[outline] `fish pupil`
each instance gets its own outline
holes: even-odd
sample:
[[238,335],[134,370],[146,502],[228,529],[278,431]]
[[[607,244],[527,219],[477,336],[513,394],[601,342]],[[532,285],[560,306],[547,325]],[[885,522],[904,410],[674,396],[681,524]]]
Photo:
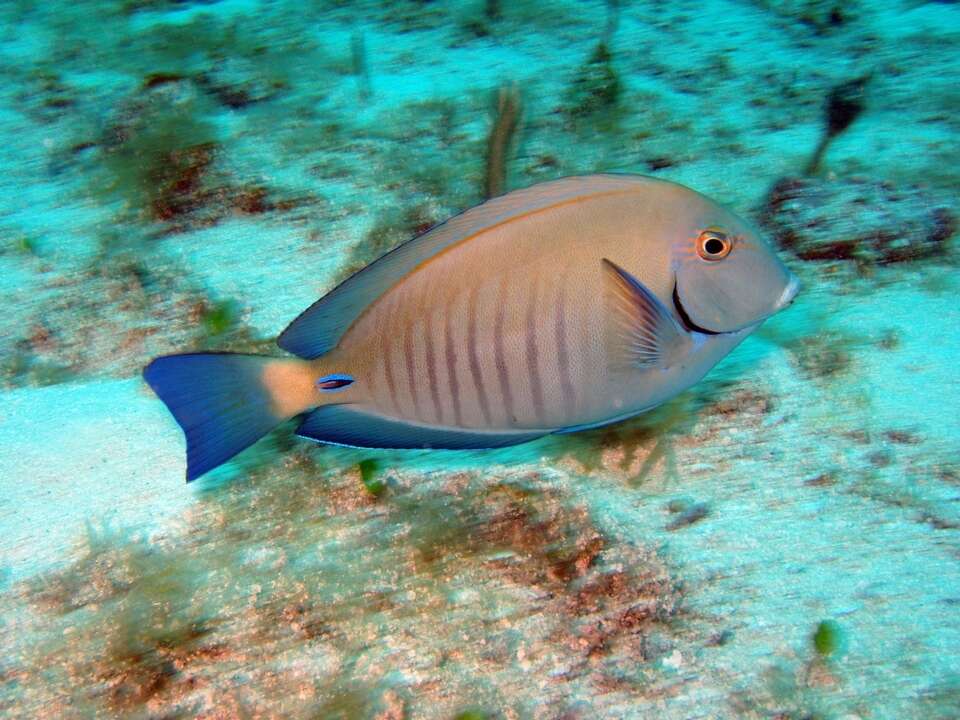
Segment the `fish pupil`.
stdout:
[[707,253],[711,255],[716,255],[722,253],[724,249],[724,242],[717,238],[710,238],[705,242],[704,248]]

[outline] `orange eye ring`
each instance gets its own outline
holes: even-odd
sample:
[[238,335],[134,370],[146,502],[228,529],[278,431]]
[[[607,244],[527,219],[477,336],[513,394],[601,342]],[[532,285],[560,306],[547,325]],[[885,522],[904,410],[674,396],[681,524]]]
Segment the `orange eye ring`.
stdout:
[[713,262],[721,260],[729,254],[732,248],[732,239],[725,233],[718,230],[705,230],[699,234],[697,241],[697,253],[705,261]]

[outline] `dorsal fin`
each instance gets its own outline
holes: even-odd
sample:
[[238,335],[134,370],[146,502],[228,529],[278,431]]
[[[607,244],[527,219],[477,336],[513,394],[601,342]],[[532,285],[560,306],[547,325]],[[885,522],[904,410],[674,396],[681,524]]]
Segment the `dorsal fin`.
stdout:
[[353,275],[308,308],[285,329],[276,342],[282,349],[308,359],[316,358],[331,350],[366,307],[419,265],[443,250],[487,230],[523,216],[583,197],[629,191],[641,182],[650,182],[649,177],[605,174],[571,177],[543,183],[489,200],[454,217],[396,248]]

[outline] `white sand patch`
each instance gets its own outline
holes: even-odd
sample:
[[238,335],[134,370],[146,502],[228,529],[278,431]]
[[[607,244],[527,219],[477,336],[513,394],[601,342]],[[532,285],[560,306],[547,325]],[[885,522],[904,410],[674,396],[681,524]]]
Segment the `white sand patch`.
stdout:
[[141,380],[131,380],[17,390],[0,395],[0,538],[0,563],[18,580],[52,564],[69,560],[74,543],[84,536],[86,525],[107,523],[118,529],[150,529],[186,508],[193,497],[183,480],[183,437],[161,404],[148,394]]

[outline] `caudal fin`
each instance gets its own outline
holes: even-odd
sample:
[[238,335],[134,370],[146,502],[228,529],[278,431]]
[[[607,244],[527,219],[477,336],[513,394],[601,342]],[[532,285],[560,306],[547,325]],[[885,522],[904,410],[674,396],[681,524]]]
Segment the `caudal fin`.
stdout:
[[300,362],[253,355],[225,353],[198,353],[165,356],[154,359],[142,372],[145,380],[168,408],[183,430],[187,445],[187,465],[186,478],[189,482],[230,459],[265,435],[281,422],[300,410],[290,405],[276,402],[276,388],[268,386],[274,374],[270,370]]

